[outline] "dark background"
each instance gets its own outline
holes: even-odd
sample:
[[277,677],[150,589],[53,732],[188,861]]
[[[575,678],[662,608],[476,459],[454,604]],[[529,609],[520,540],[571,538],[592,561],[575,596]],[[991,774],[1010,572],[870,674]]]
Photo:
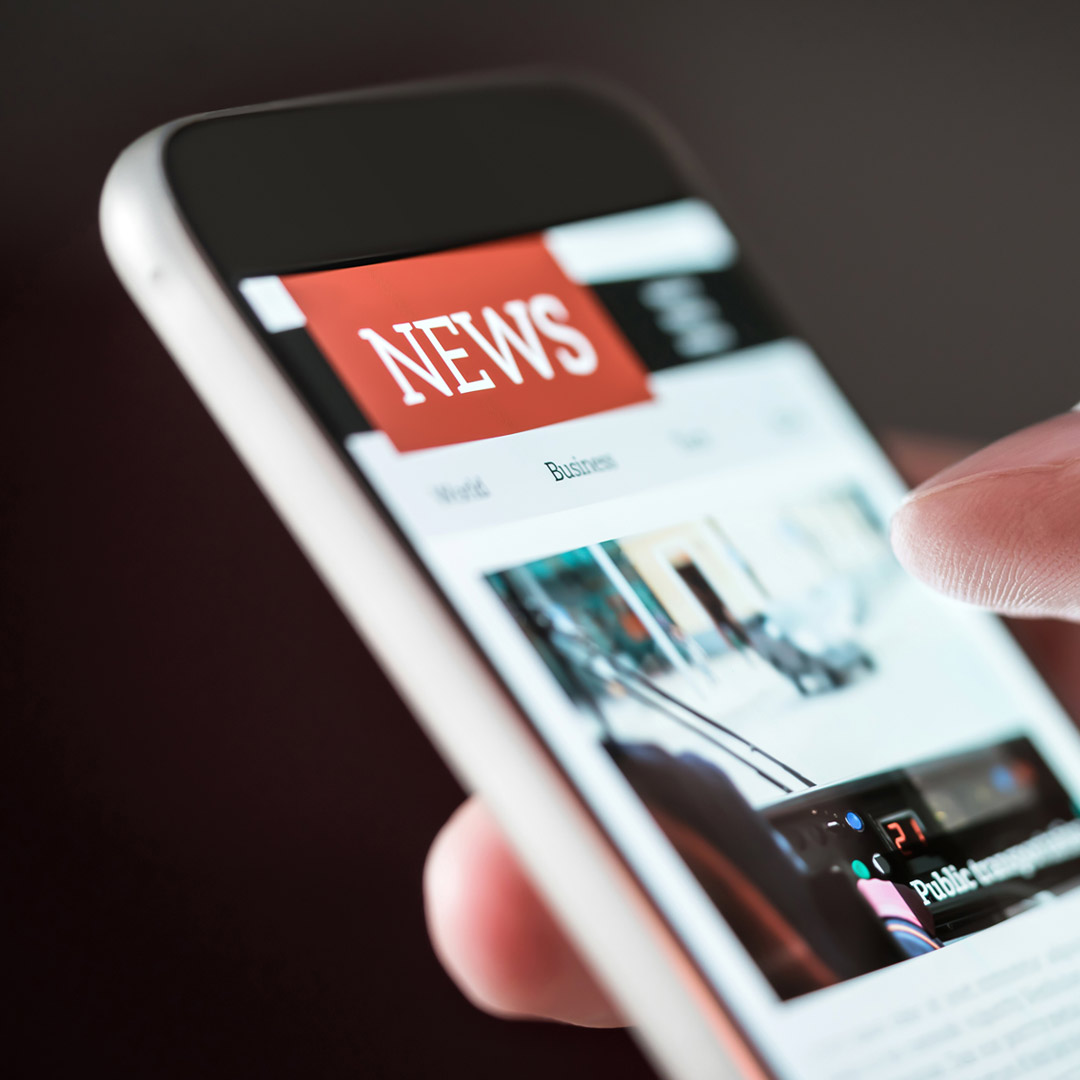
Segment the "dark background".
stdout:
[[109,1070],[120,1076],[507,1077],[647,1075],[626,1037],[488,1020],[460,1001],[426,946],[418,888],[424,850],[460,794],[108,270],[96,236],[96,197],[108,165],[126,142],[174,115],[280,97],[529,61],[584,67],[616,78],[656,103],[703,158],[742,217],[746,244],[872,422],[987,438],[1080,400],[1077,194],[1080,190],[1080,12],[1074,3],[869,4],[864,0],[486,3],[62,2],[6,4],[0,60],[0,185],[3,483],[3,829],[2,884],[16,956],[2,963],[14,995],[5,1058],[38,1077]]

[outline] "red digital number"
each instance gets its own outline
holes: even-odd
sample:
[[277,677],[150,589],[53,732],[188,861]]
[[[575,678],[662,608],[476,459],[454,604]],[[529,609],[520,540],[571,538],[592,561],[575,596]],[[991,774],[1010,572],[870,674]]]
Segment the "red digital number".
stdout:
[[891,822],[886,825],[886,830],[893,834],[893,842],[897,850],[902,853],[906,854],[904,846],[908,836],[899,822]]
[[878,821],[879,825],[883,830],[895,850],[906,857],[910,857],[925,849],[928,843],[921,821],[915,813],[909,810]]

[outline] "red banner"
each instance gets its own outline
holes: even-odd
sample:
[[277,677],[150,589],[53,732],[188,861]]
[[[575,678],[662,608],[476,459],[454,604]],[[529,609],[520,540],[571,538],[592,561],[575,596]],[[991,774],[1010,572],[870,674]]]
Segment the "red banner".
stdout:
[[647,400],[650,396],[644,367],[596,296],[564,275],[536,235],[447,252],[358,267],[286,276],[282,281],[305,315],[309,332],[367,416],[402,452],[505,435]]

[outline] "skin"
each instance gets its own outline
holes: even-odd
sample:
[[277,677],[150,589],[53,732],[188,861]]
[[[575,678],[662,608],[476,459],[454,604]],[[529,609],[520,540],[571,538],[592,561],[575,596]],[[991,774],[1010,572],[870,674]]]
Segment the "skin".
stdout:
[[[964,444],[947,440],[896,438],[887,445],[902,472],[913,482],[923,481],[894,516],[891,540],[898,559],[911,574],[946,595],[1014,617],[1013,630],[1074,717],[1080,711],[1080,537],[1080,413],[1068,413],[1016,433],[968,456]],[[423,884],[430,937],[442,964],[466,996],[481,1009],[506,1018],[541,1018],[594,1027],[617,1026],[620,1020],[519,867],[486,808],[475,798],[466,801],[438,834],[429,853]]]

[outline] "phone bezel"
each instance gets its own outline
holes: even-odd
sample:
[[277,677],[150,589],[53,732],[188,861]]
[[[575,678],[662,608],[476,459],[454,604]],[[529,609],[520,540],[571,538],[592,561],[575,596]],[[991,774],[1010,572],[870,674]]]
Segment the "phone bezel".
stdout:
[[554,225],[669,201],[701,192],[689,169],[661,144],[658,130],[610,90],[577,80],[506,75],[316,99],[215,115],[177,125],[164,146],[164,168],[177,204],[203,249],[227,280],[383,260],[537,231]]

